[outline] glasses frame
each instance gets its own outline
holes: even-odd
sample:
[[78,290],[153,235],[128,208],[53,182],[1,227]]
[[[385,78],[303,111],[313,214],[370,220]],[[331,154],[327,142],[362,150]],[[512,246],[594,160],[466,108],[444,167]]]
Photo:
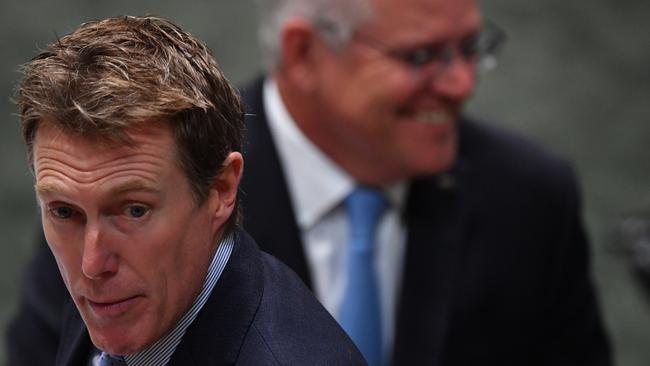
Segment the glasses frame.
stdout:
[[[493,22],[485,20],[479,30],[475,33],[455,42],[443,42],[407,48],[391,46],[378,39],[359,32],[352,32],[349,37],[351,41],[365,45],[379,52],[386,57],[395,61],[407,67],[415,74],[420,74],[425,70],[433,70],[434,75],[441,75],[452,63],[458,55],[466,61],[474,64],[477,72],[484,73],[497,67],[499,54],[507,39],[507,35],[505,31]],[[339,31],[339,25],[333,22],[322,19],[316,22],[316,28],[328,34]]]

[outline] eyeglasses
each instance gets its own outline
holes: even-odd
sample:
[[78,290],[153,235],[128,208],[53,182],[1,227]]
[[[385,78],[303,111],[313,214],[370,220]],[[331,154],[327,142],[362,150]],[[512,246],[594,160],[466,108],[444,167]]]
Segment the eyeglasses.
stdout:
[[[378,51],[387,57],[407,66],[413,73],[420,74],[424,70],[432,70],[434,76],[442,74],[452,63],[457,54],[463,58],[466,62],[474,64],[478,72],[484,72],[495,68],[498,63],[498,55],[500,50],[507,38],[506,33],[494,23],[486,21],[481,29],[477,32],[461,39],[457,42],[453,43],[448,42],[424,45],[408,48],[392,47],[377,39],[362,33],[356,32],[351,35],[352,40],[361,43]],[[323,28],[323,24],[321,22],[321,30],[331,31],[333,24],[324,24],[329,26]]]

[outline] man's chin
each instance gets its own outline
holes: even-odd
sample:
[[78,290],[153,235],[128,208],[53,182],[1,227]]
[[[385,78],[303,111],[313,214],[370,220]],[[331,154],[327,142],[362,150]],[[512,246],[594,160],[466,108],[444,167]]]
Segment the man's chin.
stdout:
[[98,337],[94,337],[91,335],[91,340],[95,347],[103,351],[113,355],[123,355],[132,354],[140,351],[147,347],[143,345],[134,344],[131,340],[126,339],[121,339],[107,338],[102,336]]
[[411,176],[427,176],[439,174],[450,170],[453,166],[457,157],[457,143],[454,137],[440,146],[418,153],[413,153],[410,160]]
[[135,324],[128,324],[124,326],[110,326],[98,327],[88,326],[89,335],[93,344],[99,349],[105,352],[115,355],[124,355],[138,352],[146,348],[151,341],[145,336],[147,332],[142,330]]

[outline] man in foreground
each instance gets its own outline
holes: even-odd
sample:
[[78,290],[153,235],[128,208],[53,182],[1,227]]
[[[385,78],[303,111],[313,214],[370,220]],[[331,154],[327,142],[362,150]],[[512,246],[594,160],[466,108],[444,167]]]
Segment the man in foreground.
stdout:
[[[288,268],[260,251],[252,239],[238,227],[237,192],[243,169],[241,146],[243,115],[237,94],[231,89],[206,46],[168,21],[151,17],[119,17],[85,24],[71,34],[54,42],[25,67],[25,77],[19,88],[18,102],[45,236],[72,301],[64,304],[56,365],[84,365],[98,357],[99,365],[326,364],[366,364],[347,336]],[[19,337],[29,336],[30,324],[23,330],[19,321],[15,323]],[[34,338],[32,348],[38,353],[40,338]]]

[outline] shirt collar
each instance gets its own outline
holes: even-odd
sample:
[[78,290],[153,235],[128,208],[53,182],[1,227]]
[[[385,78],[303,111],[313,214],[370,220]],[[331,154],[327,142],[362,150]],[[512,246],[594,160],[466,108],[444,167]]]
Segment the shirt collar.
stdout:
[[233,249],[234,243],[234,235],[231,233],[222,239],[217,249],[209,266],[207,274],[201,290],[199,294],[188,311],[183,316],[172,331],[157,341],[150,347],[140,352],[124,356],[126,362],[128,366],[158,365],[166,365],[171,357],[176,348],[180,343],[187,329],[196,317],[206,302],[223,271],[229,259]]
[[[356,184],[353,178],[326,155],[302,133],[287,110],[275,81],[271,78],[267,78],[264,83],[263,96],[264,107],[273,139],[282,163],[298,225],[303,230],[308,230],[330,211],[342,202],[354,189]],[[406,182],[401,182],[384,188],[386,196],[393,208],[400,210],[404,204],[406,192]]]
[[342,201],[354,188],[354,180],[319,149],[302,133],[287,110],[282,100],[276,83],[270,78],[265,80],[264,87],[264,107],[267,114],[270,129],[281,159],[298,225],[304,230],[309,229],[324,215]]

